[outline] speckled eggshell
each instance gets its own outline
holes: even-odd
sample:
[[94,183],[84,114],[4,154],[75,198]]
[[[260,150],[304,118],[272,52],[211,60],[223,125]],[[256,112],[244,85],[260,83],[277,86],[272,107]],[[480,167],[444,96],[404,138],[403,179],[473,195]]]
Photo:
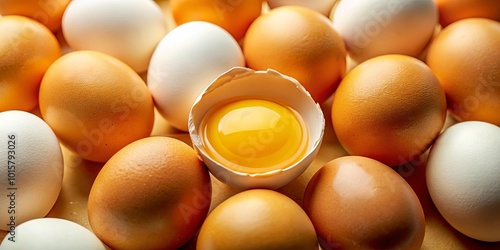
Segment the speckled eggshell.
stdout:
[[494,242],[500,241],[500,128],[492,124],[476,121],[460,122],[450,127],[440,135],[431,149],[428,160],[426,174],[427,184],[432,200],[443,217],[447,220],[449,224],[462,233],[472,238],[483,241]]

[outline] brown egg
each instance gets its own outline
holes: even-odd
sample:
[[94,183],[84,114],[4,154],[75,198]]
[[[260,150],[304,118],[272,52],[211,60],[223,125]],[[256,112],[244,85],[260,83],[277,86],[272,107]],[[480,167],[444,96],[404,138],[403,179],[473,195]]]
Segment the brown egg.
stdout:
[[245,36],[243,50],[248,67],[257,70],[273,69],[297,79],[310,93],[316,102],[321,102],[327,99],[337,87],[345,72],[346,66],[346,50],[341,37],[334,29],[330,20],[318,12],[300,6],[283,6],[274,9],[259,17],[252,23]]
[[294,249],[299,250],[318,249],[317,237],[313,226],[307,215],[298,204],[288,197],[275,191],[260,189],[254,189],[239,193],[229,198],[217,206],[209,215],[201,228],[197,242],[197,250],[231,250],[236,249],[241,250]]
[[415,58],[402,55],[386,55],[376,57],[366,61],[352,69],[341,82],[335,94],[332,106],[332,121],[335,132],[342,146],[352,155],[358,155],[372,158],[390,166],[400,165],[416,159],[429,147],[444,125],[446,113],[446,101],[444,92],[436,77],[426,64]]
[[49,124],[63,144],[84,159],[99,162],[105,162],[120,149],[132,142],[150,135],[154,121],[154,102],[146,85],[139,75],[123,62],[114,57],[100,52],[88,50],[81,50],[68,53],[55,61],[47,70],[40,85],[39,96],[39,102],[40,110],[44,120]]
[[170,0],[171,13],[177,25],[179,25],[193,21],[206,21],[217,25],[228,31],[237,41],[243,38],[248,28],[251,24],[262,12],[262,0],[248,0],[244,1],[240,0]]
[[488,122],[500,126],[500,22],[483,18],[468,18],[456,22],[443,29],[432,42],[429,48],[426,61],[439,80],[446,94],[449,109],[455,118],[461,121],[476,120]]
[[438,8],[439,12],[440,22],[442,26],[446,26],[456,21],[467,18],[478,17],[488,18],[493,20],[500,21],[500,1],[496,0],[434,0]]
[[209,174],[203,163],[196,156],[193,149],[182,141],[172,138],[159,136],[142,139],[129,144],[113,156],[104,166],[96,178],[89,195],[88,204],[88,213],[90,225],[95,234],[107,245],[115,249],[177,249],[186,243],[199,229],[208,212],[211,199],[211,187]]
[[51,30],[51,31],[56,32],[60,30],[62,17],[67,6],[71,0],[24,0],[20,1],[4,0],[0,0],[0,15],[21,15],[35,20],[43,24]]
[[331,161],[326,164],[313,176],[308,185],[304,197],[304,208],[314,224],[323,249],[419,249],[423,241],[425,230],[425,222],[423,210],[417,196],[405,180],[388,166],[369,158],[357,156],[344,156]]
[[[31,111],[38,106],[38,98],[40,83],[44,74],[51,64],[61,56],[61,49],[56,37],[51,33],[49,29],[34,20],[22,16],[11,15],[0,17],[0,51],[0,111],[15,110]],[[2,2],[6,2],[0,0],[0,10]],[[20,1],[8,1],[12,3]]]

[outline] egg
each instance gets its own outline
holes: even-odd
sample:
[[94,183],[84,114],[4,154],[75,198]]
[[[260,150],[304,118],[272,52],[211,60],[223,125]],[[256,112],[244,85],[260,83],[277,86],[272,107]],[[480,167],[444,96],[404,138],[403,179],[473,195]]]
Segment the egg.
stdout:
[[0,203],[4,207],[0,212],[0,229],[9,231],[8,236],[16,238],[16,226],[28,220],[46,216],[54,205],[61,190],[64,167],[63,157],[57,137],[48,125],[42,119],[28,112],[12,110],[0,112],[0,140],[1,144],[0,153],[0,159],[3,165],[0,169],[1,178],[0,185]]
[[21,15],[35,20],[49,28],[53,32],[58,32],[61,28],[61,24],[62,16],[67,6],[71,0],[62,0],[44,1],[34,0],[16,1],[2,0],[0,3],[0,15]]
[[217,206],[209,215],[201,227],[197,240],[196,249],[203,250],[209,250],[238,249],[242,250],[259,249],[290,249],[313,250],[318,249],[318,245],[314,227],[307,215],[298,204],[288,197],[280,193],[274,191],[262,189],[255,189],[239,193],[229,198]]
[[27,221],[19,225],[16,230],[19,235],[15,242],[10,240],[8,236],[4,238],[0,246],[0,250],[19,250],[23,249],[38,250],[45,250],[49,249],[54,250],[65,250],[69,249],[80,250],[105,250],[106,248],[102,242],[90,231],[86,228],[72,221],[56,218],[41,218]]
[[51,127],[64,145],[79,157],[88,160],[98,162],[105,162],[120,149],[131,142],[150,135],[154,124],[154,105],[153,100],[145,83],[140,76],[127,65],[116,58],[100,52],[87,50],[70,52],[61,57],[52,64],[46,72],[40,85],[39,97],[40,111],[43,118]]
[[[488,122],[500,126],[500,52],[499,48],[500,40],[500,22],[484,18],[467,18],[453,23],[442,30],[430,44],[427,54],[426,62],[435,74],[446,93],[448,105],[448,109],[454,118],[460,121],[476,120]],[[450,60],[455,63],[450,64]]]
[[259,188],[275,189],[284,186],[302,173],[311,163],[318,151],[321,144],[324,132],[325,120],[321,109],[311,96],[297,80],[270,69],[266,71],[256,71],[241,67],[236,67],[221,75],[202,92],[194,103],[189,116],[189,131],[190,137],[199,155],[214,176],[223,182],[240,189]]
[[445,122],[446,114],[446,99],[444,91],[435,75],[425,63],[413,57],[402,55],[383,55],[368,60],[360,64],[350,71],[342,81],[334,95],[331,111],[333,128],[340,143],[349,154],[369,157],[391,166],[398,166],[418,159],[421,154],[428,149],[443,127]]
[[90,192],[88,202],[88,213],[90,226],[97,236],[105,243],[113,249],[178,249],[194,236],[201,226],[208,212],[211,201],[211,185],[209,173],[203,163],[199,160],[191,147],[182,141],[173,138],[161,136],[153,136],[136,141],[128,145],[118,152],[106,163],[97,176]]
[[64,13],[62,21],[62,30],[66,41],[71,48],[75,50],[94,50],[109,54],[121,60],[126,63],[139,73],[146,71],[153,52],[157,44],[164,36],[167,32],[166,20],[161,9],[154,1],[134,0],[123,1],[119,0],[75,0],[70,2]]
[[439,211],[449,224],[462,233],[472,238],[483,241],[494,242],[500,242],[500,128],[492,124],[478,121],[469,121],[456,124],[445,130],[438,138],[432,147],[428,159],[426,173],[426,181],[431,198]]
[[250,26],[244,39],[243,50],[248,67],[255,70],[265,70],[269,68],[297,79],[311,95],[315,101],[322,103],[335,91],[346,70],[346,49],[341,37],[333,27],[329,19],[317,12],[301,6],[282,6],[269,11],[256,19]]
[[218,25],[226,30],[238,41],[242,39],[251,23],[261,14],[262,8],[262,0],[178,0],[169,0],[172,15],[175,21],[178,25],[193,21],[206,21]]
[[344,156],[333,160],[327,163],[316,172],[308,183],[304,196],[304,208],[314,225],[322,248],[326,249],[420,249],[424,238],[425,230],[425,222],[423,210],[418,198],[408,183],[390,167],[372,159],[358,156]]
[[417,56],[425,47],[431,38],[438,22],[438,13],[437,8],[433,0],[344,0],[339,2],[333,14],[333,24],[335,28],[341,35],[349,52],[350,57],[356,61],[361,62],[373,57],[386,54],[403,54],[413,56]]
[[326,16],[328,16],[330,13],[333,7],[338,1],[339,0],[267,0],[268,5],[271,9],[287,5],[293,5],[305,7],[316,11]]
[[0,18],[0,32],[5,35],[0,36],[0,111],[13,110],[19,110],[30,111],[34,109],[38,106],[38,92],[41,80],[46,70],[57,58],[61,56],[61,50],[58,41],[49,29],[38,22],[26,17],[13,15],[11,15]]
[[246,65],[242,52],[236,40],[224,29],[214,24],[202,21],[193,21],[178,26],[165,36],[157,46],[152,57],[147,76],[147,83],[155,102],[156,107],[160,113],[168,122],[172,126],[183,131],[188,131],[188,118],[190,109],[198,95],[218,76],[233,67]]
[[494,0],[435,0],[439,11],[439,17],[441,25],[444,27],[454,22],[467,18],[472,18],[477,17],[488,18],[493,20],[500,21],[500,1]]

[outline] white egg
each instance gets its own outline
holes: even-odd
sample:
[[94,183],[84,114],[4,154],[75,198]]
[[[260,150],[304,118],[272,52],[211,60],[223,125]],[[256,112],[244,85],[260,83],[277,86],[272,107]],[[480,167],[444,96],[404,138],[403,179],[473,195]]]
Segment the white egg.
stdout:
[[437,8],[433,0],[341,0],[334,11],[333,16],[333,21],[334,27],[340,34],[343,38],[351,56],[355,61],[360,62],[379,55],[390,54],[403,54],[411,56],[418,56],[431,38],[433,34],[438,21],[438,13]]
[[62,188],[63,173],[64,169],[63,157],[59,143],[53,131],[42,119],[30,113],[22,111],[5,111],[0,113],[0,214],[0,229],[9,231],[9,235],[16,232],[12,231],[16,226],[25,221],[46,216],[55,203]]
[[16,232],[19,235],[15,238],[15,242],[9,239],[9,234],[4,238],[0,246],[0,250],[15,250],[19,249],[42,250],[99,250],[104,250],[106,249],[103,243],[88,229],[74,222],[57,218],[41,218],[28,221],[23,223],[17,227]]
[[327,17],[330,13],[334,5],[338,0],[267,0],[268,5],[271,9],[277,7],[289,5],[293,5],[305,7],[316,11],[321,13]]
[[153,52],[157,44],[164,36],[167,32],[167,25],[162,10],[154,1],[136,0],[75,0],[70,2],[64,13],[62,21],[62,29],[64,37],[71,48],[77,50],[94,50],[109,54],[121,60],[129,65],[138,73],[146,71]]
[[183,24],[175,28],[164,37],[158,45],[151,60],[148,72],[147,83],[159,112],[173,127],[184,131],[188,131],[188,118],[190,109],[198,95],[219,75],[236,66],[244,66],[245,62],[242,51],[237,42],[227,31],[216,25],[201,21],[196,21]]
[[447,129],[440,135],[431,149],[428,160],[426,174],[427,184],[432,200],[443,217],[447,220],[449,224],[462,233],[477,240],[493,242],[500,241],[500,128],[492,124],[475,121],[469,121],[456,124]]

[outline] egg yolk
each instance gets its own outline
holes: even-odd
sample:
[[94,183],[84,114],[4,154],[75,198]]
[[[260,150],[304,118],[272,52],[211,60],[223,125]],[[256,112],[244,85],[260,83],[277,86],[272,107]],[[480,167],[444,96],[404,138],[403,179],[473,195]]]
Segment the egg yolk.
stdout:
[[260,173],[288,167],[305,155],[308,142],[308,134],[304,122],[295,110],[272,101],[261,99],[243,99],[224,103],[214,108],[205,119],[202,128],[203,140],[207,147],[207,152],[214,160],[231,169],[248,173]]

